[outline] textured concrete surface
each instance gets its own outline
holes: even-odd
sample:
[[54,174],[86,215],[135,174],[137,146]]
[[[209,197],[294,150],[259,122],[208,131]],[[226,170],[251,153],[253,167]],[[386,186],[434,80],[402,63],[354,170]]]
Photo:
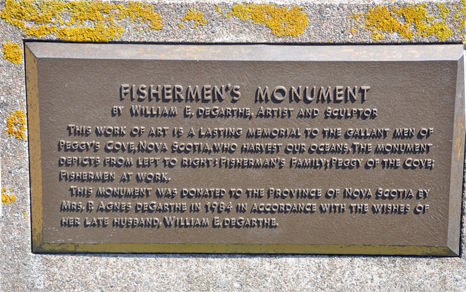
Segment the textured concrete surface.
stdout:
[[[8,189],[8,194],[16,193],[16,200],[10,204],[3,204],[0,221],[1,235],[0,255],[1,269],[1,291],[185,291],[289,291],[330,290],[345,291],[349,290],[418,291],[466,291],[465,227],[463,223],[461,241],[462,251],[461,257],[448,258],[426,257],[339,256],[289,255],[187,255],[165,254],[160,255],[90,254],[56,255],[31,253],[30,207],[27,140],[19,140],[4,133],[8,114],[18,109],[26,110],[24,63],[15,64],[3,59],[0,51],[0,110],[1,184]],[[310,20],[305,32],[297,37],[276,37],[263,25],[232,18],[225,18],[215,13],[213,2],[167,1],[155,1],[155,10],[162,12],[163,30],[143,33],[134,30],[134,24],[126,20],[120,22],[126,27],[121,37],[113,41],[138,42],[201,42],[205,43],[234,42],[257,43],[375,43],[369,33],[363,29],[351,34],[351,20],[349,16],[356,12],[364,12],[376,5],[389,4],[393,1],[337,1],[310,1],[297,3],[304,6]],[[7,40],[21,44],[24,39],[35,39],[18,28],[0,19],[0,39],[3,44]],[[192,23],[186,22],[183,28],[177,27],[187,8],[195,8],[202,11],[209,22],[195,29]],[[396,34],[390,34],[378,43],[443,42],[434,37],[406,39]],[[461,28],[456,28],[445,42],[458,43],[462,41]],[[220,2],[221,10],[227,11],[235,1]],[[427,6],[434,10],[437,3],[428,1]],[[289,5],[296,3],[287,0],[275,3]],[[421,2],[415,1],[405,1],[397,4],[402,5]],[[446,5],[459,5],[461,1],[449,1]],[[5,7],[5,1],[0,1],[0,8]],[[45,39],[55,39],[53,35]],[[466,204],[463,198],[463,210]]]

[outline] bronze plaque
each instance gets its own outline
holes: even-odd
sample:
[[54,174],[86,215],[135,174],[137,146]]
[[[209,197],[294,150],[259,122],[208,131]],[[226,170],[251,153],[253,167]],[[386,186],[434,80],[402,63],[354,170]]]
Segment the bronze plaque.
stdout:
[[87,44],[28,42],[26,46],[26,63],[31,184],[33,252],[216,253],[317,253],[350,254],[459,255],[464,136],[464,74],[462,45],[402,46],[323,46]]

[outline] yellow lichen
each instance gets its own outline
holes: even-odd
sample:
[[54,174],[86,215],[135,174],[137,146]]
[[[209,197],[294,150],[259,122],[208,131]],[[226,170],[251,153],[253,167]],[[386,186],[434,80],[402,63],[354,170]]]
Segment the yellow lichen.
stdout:
[[4,132],[9,134],[10,137],[14,135],[20,140],[22,140],[25,138],[26,122],[25,117],[26,117],[25,113],[21,110],[16,110],[12,113],[10,113],[9,117],[7,120],[7,128]]
[[160,13],[154,12],[150,4],[145,4],[138,2],[129,2],[127,8],[120,4],[118,7],[120,11],[120,15],[117,18],[121,20],[127,17],[131,19],[132,22],[145,23],[147,28],[155,30],[160,30],[163,26]]
[[17,64],[21,62],[22,60],[22,51],[19,44],[15,43],[11,43],[8,41],[5,43],[3,43],[3,59],[7,59],[9,61]]
[[447,13],[451,10],[447,7],[446,7],[444,3],[436,3],[437,6],[440,10],[440,16],[444,19],[446,19],[447,15]]
[[453,31],[447,26],[446,27],[445,22],[441,21],[433,23],[431,25],[426,28],[426,32],[422,35],[426,36],[431,35],[436,35],[439,39],[443,41],[447,39],[451,36],[453,35]]
[[363,13],[354,13],[353,15],[349,16],[351,18],[355,20],[358,20],[359,17],[363,15]]
[[208,20],[204,19],[203,13],[195,10],[196,9],[187,9],[187,11],[184,17],[180,19],[183,21],[187,20],[191,20],[194,21],[195,25],[193,26],[197,29],[198,25],[206,25],[204,24],[208,22],[206,21]]
[[[1,190],[1,194],[2,204],[4,203],[9,204],[15,201],[15,194],[10,195],[6,194],[6,188],[2,188]],[[10,190],[11,192],[11,187]]]
[[416,5],[399,6],[395,5],[391,6],[377,6],[369,8],[368,12],[363,14],[365,29],[372,32],[371,37],[376,41],[384,38],[386,33],[395,33],[407,39],[412,40],[415,35],[425,37],[434,36],[443,41],[454,35],[452,29],[446,25],[445,21],[447,14],[450,10],[442,4],[438,6],[440,10],[439,16],[443,19],[436,21],[436,16],[427,14],[426,4],[421,3]]
[[26,35],[35,36],[39,38],[48,35],[54,35],[59,39],[70,41],[83,41],[106,42],[120,37],[124,29],[122,25],[117,25],[116,20],[129,19],[132,23],[136,22],[145,29],[160,30],[163,26],[160,13],[155,12],[152,5],[146,3],[136,2],[130,2],[126,5],[94,1],[69,1],[69,2],[57,0],[40,1],[24,0],[18,1],[10,0],[6,0],[5,6],[0,13],[0,17],[23,30]]
[[461,4],[456,6],[457,10],[457,11],[454,15],[454,21],[457,22],[461,31],[461,35],[465,37],[463,40],[464,43],[466,43],[466,0],[461,0]]
[[216,12],[221,13],[219,14],[223,14],[223,13],[220,9],[219,5],[217,4],[215,4],[215,8]]
[[253,23],[258,24],[264,24],[271,29],[272,33],[280,37],[285,36],[298,36],[304,32],[308,24],[309,20],[306,13],[302,11],[305,7],[298,7],[294,5],[289,9],[285,6],[277,6],[274,4],[249,4],[245,5],[241,3],[233,5],[232,10],[225,16],[228,17],[234,16],[243,20],[252,20]]
[[179,28],[183,28],[184,24],[180,23],[179,25],[178,23]]

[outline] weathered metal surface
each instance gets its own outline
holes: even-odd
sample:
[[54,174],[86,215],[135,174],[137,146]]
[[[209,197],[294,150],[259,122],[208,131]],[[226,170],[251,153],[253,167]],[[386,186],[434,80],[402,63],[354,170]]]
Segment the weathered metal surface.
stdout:
[[319,46],[215,46],[81,44],[31,43],[26,44],[26,64],[31,177],[33,248],[34,252],[172,252],[235,253],[302,253],[458,255],[459,238],[464,137],[464,82],[462,45],[414,46]]

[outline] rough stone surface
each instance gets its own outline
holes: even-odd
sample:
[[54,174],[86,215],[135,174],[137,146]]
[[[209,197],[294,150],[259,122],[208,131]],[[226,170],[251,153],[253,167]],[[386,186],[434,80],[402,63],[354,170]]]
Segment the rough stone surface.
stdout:
[[[466,291],[465,227],[463,223],[461,238],[462,253],[460,257],[449,258],[427,257],[340,256],[306,255],[228,255],[124,254],[31,254],[30,210],[27,139],[23,141],[10,137],[5,132],[7,115],[17,109],[26,110],[24,63],[14,64],[3,59],[0,51],[0,114],[1,184],[16,194],[16,202],[2,205],[0,258],[1,266],[1,291],[192,291],[268,291],[351,290],[416,291]],[[164,29],[143,34],[134,31],[134,24],[122,21],[126,30],[118,41],[131,42],[274,43],[374,43],[368,32],[358,32],[355,36],[349,32],[350,27],[349,16],[377,4],[391,4],[393,1],[309,1],[297,3],[289,0],[283,0],[275,3],[290,5],[294,3],[305,6],[310,20],[305,34],[297,37],[276,37],[263,25],[257,25],[234,18],[226,19],[215,14],[212,1],[155,1],[156,9],[162,13]],[[190,22],[181,29],[177,26],[187,7],[202,10],[209,21],[205,26],[195,29]],[[2,43],[7,40],[21,44],[24,39],[32,39],[16,27],[0,19],[0,39]],[[407,40],[393,34],[381,42],[402,43]],[[462,38],[458,29],[446,42],[459,43]],[[411,42],[441,42],[434,37],[425,39],[415,38]],[[225,12],[235,2],[228,1],[219,3]],[[416,1],[402,1],[402,5],[420,2]],[[434,9],[435,2],[427,1],[428,6]],[[448,1],[447,5],[458,4],[460,1]],[[5,2],[0,0],[0,8],[4,7]],[[463,211],[463,221],[465,223],[466,215]],[[463,198],[463,210],[466,204]]]

